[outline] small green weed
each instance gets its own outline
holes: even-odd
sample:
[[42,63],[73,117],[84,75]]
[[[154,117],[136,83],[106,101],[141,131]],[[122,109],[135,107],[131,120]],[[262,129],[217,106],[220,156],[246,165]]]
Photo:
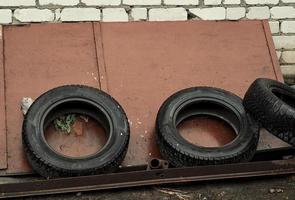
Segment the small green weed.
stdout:
[[70,134],[72,125],[75,123],[76,118],[75,114],[68,114],[70,115],[65,115],[57,118],[57,119],[54,120],[54,125],[56,129],[56,130],[60,130],[60,131],[65,133]]

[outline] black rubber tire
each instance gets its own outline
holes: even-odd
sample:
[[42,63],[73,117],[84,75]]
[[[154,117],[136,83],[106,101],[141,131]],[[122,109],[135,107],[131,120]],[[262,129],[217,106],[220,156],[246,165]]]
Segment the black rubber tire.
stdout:
[[247,91],[244,98],[243,103],[245,107],[253,116],[257,120],[261,123],[263,127],[267,129],[269,132],[288,143],[295,146],[295,89],[277,81],[269,79],[263,78],[259,78],[253,82]]
[[[129,125],[125,112],[116,100],[104,92],[87,86],[70,85],[68,86],[63,86],[50,90],[42,95],[32,104],[24,118],[22,131],[23,141],[23,145],[29,162],[34,170],[41,175],[48,178],[70,176],[90,175],[115,171],[123,160],[126,154],[128,146],[130,134]],[[49,146],[44,138],[43,132],[46,128],[57,116],[74,113],[90,116],[99,122],[109,134],[107,142],[103,148],[97,153],[85,157],[73,158],[64,156],[56,152]]]
[[[242,104],[242,100],[237,96],[229,92],[220,89],[207,87],[196,87],[182,90],[174,94],[167,99],[160,108],[158,113],[156,122],[157,134],[157,142],[160,149],[161,155],[176,167],[203,165],[210,165],[243,162],[251,160],[256,151],[259,138],[259,125],[246,113]],[[203,115],[216,117],[230,124],[235,131],[237,135],[235,139],[232,142],[221,147],[205,147],[197,146],[184,139],[179,133],[177,129],[178,124],[189,117],[197,115]]]

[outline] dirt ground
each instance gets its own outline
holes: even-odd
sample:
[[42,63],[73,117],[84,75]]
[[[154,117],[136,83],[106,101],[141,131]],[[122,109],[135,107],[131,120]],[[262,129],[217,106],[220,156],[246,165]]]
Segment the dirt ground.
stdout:
[[47,196],[39,197],[33,197],[21,198],[27,200],[37,199],[47,200],[51,199],[64,200],[113,200],[117,199],[126,200],[190,200],[256,200],[295,200],[295,175],[293,176],[289,176],[269,178],[262,178],[240,179],[232,180],[228,181],[202,182],[192,184],[168,185],[142,187],[127,189],[115,189],[106,191],[90,192]]

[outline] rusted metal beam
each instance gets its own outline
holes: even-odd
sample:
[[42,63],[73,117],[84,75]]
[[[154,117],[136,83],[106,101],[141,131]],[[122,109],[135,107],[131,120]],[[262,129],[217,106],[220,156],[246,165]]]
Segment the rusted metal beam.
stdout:
[[295,173],[295,159],[290,159],[288,160],[266,161],[223,165],[213,166],[205,166],[186,168],[176,168],[153,170],[148,171],[144,170],[140,171],[124,172],[109,174],[90,176],[77,177],[46,180],[42,180],[30,181],[22,183],[13,183],[0,185],[0,198],[32,196],[83,191],[103,190],[105,189],[130,187],[148,185],[155,185],[167,183],[192,182],[208,180],[229,179],[262,176],[269,176]]

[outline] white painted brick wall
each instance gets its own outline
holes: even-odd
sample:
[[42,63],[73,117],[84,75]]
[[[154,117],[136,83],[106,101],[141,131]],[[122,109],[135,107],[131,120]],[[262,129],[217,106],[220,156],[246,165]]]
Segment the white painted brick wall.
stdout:
[[295,18],[295,8],[291,6],[284,6],[280,7],[275,7],[271,8],[271,18],[276,19],[282,19],[291,18]]
[[226,11],[225,8],[221,7],[216,7],[212,8],[197,8],[189,9],[189,13],[190,12],[201,19],[206,20],[224,20],[226,15]]
[[263,5],[268,4],[272,4],[274,5],[279,3],[279,0],[245,0],[246,4],[253,5],[260,5],[258,4]]
[[89,6],[116,6],[121,4],[121,0],[81,0],[82,3],[84,3]]
[[220,0],[204,0],[204,4],[207,5],[220,5],[222,1]]
[[[295,65],[294,59],[295,45],[295,0],[0,0],[0,24],[17,24],[35,22],[57,22],[80,21],[105,21],[109,22],[144,21],[167,21],[190,20],[222,20],[269,19],[269,23],[275,44],[278,57],[286,72],[294,71],[295,78]],[[293,66],[294,70],[290,70]]]
[[6,6],[4,7],[8,6],[12,7],[25,6],[34,6],[36,5],[36,1],[34,0],[0,0],[0,6]]
[[282,33],[288,33],[286,34],[291,33],[295,33],[295,21],[283,21],[281,24],[281,29]]
[[272,33],[275,34],[280,32],[280,25],[279,21],[271,21],[269,22],[270,28]]
[[29,9],[16,9],[14,12],[14,17],[21,22],[44,22],[53,21],[54,19],[54,14],[51,10],[47,9],[27,8]]
[[164,5],[197,5],[199,4],[199,0],[164,0]]
[[8,9],[1,9],[0,12],[0,23],[4,24],[8,24],[12,22],[12,11]]
[[276,49],[295,49],[295,36],[273,36],[274,41]]
[[269,19],[270,15],[270,11],[268,7],[266,6],[262,7],[250,7],[246,16],[249,19]]
[[185,9],[183,8],[154,8],[149,10],[149,20],[152,21],[177,21],[182,20],[180,21],[187,20],[187,13]]
[[131,17],[134,21],[138,21],[147,20],[147,9],[145,8],[133,8],[131,11]]
[[128,5],[161,5],[162,1],[160,0],[122,0],[123,2],[123,4]]
[[224,0],[223,4],[228,5],[236,5],[241,3],[241,0]]
[[226,13],[226,19],[231,20],[238,20],[245,17],[246,11],[247,10],[243,7],[235,7],[231,8],[227,8]]
[[104,8],[102,12],[103,14],[103,21],[108,22],[124,22],[128,21],[128,15],[125,9],[123,8],[105,8],[105,10]]
[[295,65],[295,51],[284,51],[283,53],[282,51],[282,56],[281,58],[284,63],[294,63]]
[[39,4],[42,5],[47,5],[51,4],[56,5],[73,6],[78,4],[79,2],[79,0],[65,0],[67,1],[63,0],[39,0]]
[[100,19],[100,15],[101,13],[99,9],[93,8],[66,8],[62,10],[60,16],[61,21],[99,21]]

